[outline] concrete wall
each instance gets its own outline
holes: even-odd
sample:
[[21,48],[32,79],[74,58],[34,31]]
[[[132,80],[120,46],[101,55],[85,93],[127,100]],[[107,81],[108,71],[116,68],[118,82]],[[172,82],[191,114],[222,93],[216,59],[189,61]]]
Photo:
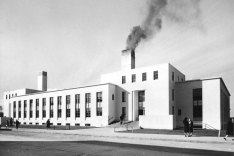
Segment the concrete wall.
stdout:
[[[220,103],[221,99],[220,94],[220,79],[212,79],[214,80],[210,80],[202,81],[203,91],[203,114],[202,112],[203,118],[203,123],[213,127],[217,129],[219,129],[221,128],[221,124]],[[202,125],[204,126],[206,125]]]
[[[35,123],[41,124],[46,123],[47,119],[51,118],[50,119],[52,124],[56,125],[60,123],[65,126],[68,123],[72,125],[79,124],[83,127],[85,124],[89,124],[92,126],[108,126],[108,117],[110,116],[109,112],[109,104],[114,104],[110,99],[110,93],[114,93],[114,88],[108,87],[112,84],[104,84],[100,85],[80,88],[57,91],[47,92],[22,96],[20,96],[10,99],[10,103],[13,103],[13,101],[16,101],[16,117],[21,123],[32,124],[37,124]],[[85,93],[91,93],[91,117],[85,117]],[[97,116],[96,113],[96,92],[102,92],[102,116]],[[75,94],[80,94],[80,117],[78,118],[75,117]],[[57,97],[62,95],[62,117],[58,119],[57,112]],[[71,95],[70,109],[71,107],[71,117],[66,118],[66,95]],[[54,117],[52,118],[49,117],[49,98],[53,96],[54,102]],[[46,116],[44,119],[42,116],[42,98],[46,98]],[[33,101],[33,117],[29,119],[29,101],[31,98]],[[39,99],[39,118],[36,118],[35,107],[36,103],[36,99]],[[27,118],[23,117],[24,100],[27,100]],[[21,118],[18,118],[18,101],[21,101],[21,114],[22,112]],[[13,108],[12,110],[11,117],[13,117]],[[111,88],[111,91],[108,90]]]
[[[186,77],[180,72],[172,66],[166,62],[166,64],[156,65],[157,66],[146,67],[129,70],[107,74],[101,75],[101,83],[112,83],[117,85],[116,94],[117,95],[116,104],[117,105],[116,112],[117,116],[120,116],[121,114],[122,107],[126,107],[127,111],[127,116],[128,120],[133,121],[138,119],[138,95],[138,91],[145,91],[145,100],[144,104],[145,110],[145,117],[149,116],[150,117],[155,116],[159,117],[160,121],[164,120],[164,116],[169,116],[165,119],[170,118],[170,103],[172,103],[170,100],[172,87],[174,89],[174,84],[177,80],[178,75],[180,77],[179,82],[181,79]],[[122,103],[122,92],[126,92],[127,96],[127,101]],[[148,128],[152,128],[153,124],[149,122],[145,122],[144,126],[144,127]],[[175,74],[175,81],[169,80],[172,70]],[[153,77],[153,72],[158,70],[158,79],[154,80]],[[146,73],[147,76],[146,81],[142,81],[142,73]],[[132,74],[136,74],[136,82],[132,82]],[[126,76],[126,83],[122,84],[122,76]],[[170,125],[174,125],[169,120],[165,120]],[[144,116],[138,120],[144,120]],[[167,128],[172,129],[168,125]],[[145,125],[147,123],[150,125]],[[154,126],[155,128],[158,126]]]
[[[175,89],[175,99],[176,107],[175,112],[177,113],[176,120],[176,125],[177,127],[181,127],[183,126],[183,122],[182,122],[185,117],[187,117],[193,120],[193,89],[198,88],[202,88],[202,82],[200,81],[187,81],[189,82],[177,83],[176,82]],[[181,111],[181,115],[178,115],[178,110],[180,109]]]

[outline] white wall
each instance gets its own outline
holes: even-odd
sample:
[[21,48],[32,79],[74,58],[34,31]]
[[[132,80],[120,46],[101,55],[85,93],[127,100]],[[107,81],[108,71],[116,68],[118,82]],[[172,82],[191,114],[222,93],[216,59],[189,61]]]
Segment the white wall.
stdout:
[[202,82],[203,90],[203,123],[205,123],[217,129],[220,129],[221,127],[220,105],[221,100],[220,97],[220,79],[214,79],[212,80],[207,80]]
[[[92,126],[107,126],[108,124],[108,117],[110,116],[109,112],[108,105],[112,103],[114,106],[113,102],[109,101],[110,100],[109,96],[109,86],[114,86],[110,84],[100,84],[102,85],[91,86],[72,89],[56,91],[46,92],[36,94],[32,94],[24,96],[20,96],[10,99],[10,103],[13,103],[13,101],[16,101],[16,116],[18,119],[18,101],[21,100],[21,110],[22,114],[20,119],[18,120],[22,123],[26,122],[27,124],[31,123],[34,124],[38,123],[39,124],[46,123],[47,119],[51,118],[49,119],[52,121],[50,122],[57,126],[57,123],[61,123],[62,125],[66,125],[66,123],[70,123],[72,125],[76,125],[74,124],[79,123],[82,127],[86,124],[90,124]],[[89,118],[85,117],[85,93],[91,93],[91,117]],[[102,92],[102,96],[103,100],[102,105],[102,116],[97,116],[96,113],[96,93],[98,92]],[[80,118],[75,118],[75,94],[80,94],[80,106],[81,114]],[[71,111],[71,117],[67,118],[65,113],[66,109],[66,95],[70,95],[71,97],[71,101],[70,105]],[[57,98],[58,96],[62,96],[62,116],[61,118],[57,118]],[[49,100],[50,96],[54,98],[54,117],[52,118],[49,117]],[[46,98],[46,117],[42,119],[42,98]],[[33,98],[33,118],[29,118],[29,100]],[[23,110],[24,106],[22,101],[27,100],[27,117],[25,120],[23,117]],[[35,113],[36,108],[35,107],[36,103],[36,99],[39,99],[39,118],[36,118]],[[112,92],[114,92],[114,88],[112,88]],[[12,118],[13,116],[13,108],[12,110]]]

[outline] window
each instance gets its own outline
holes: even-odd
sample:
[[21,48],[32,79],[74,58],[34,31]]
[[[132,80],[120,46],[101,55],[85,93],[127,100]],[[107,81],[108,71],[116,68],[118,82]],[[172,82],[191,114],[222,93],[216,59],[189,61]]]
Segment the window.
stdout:
[[85,116],[87,117],[91,117],[91,110],[90,106],[91,100],[91,94],[90,93],[86,93],[85,96]]
[[178,116],[181,116],[182,112],[181,113],[181,109],[178,109]]
[[154,71],[153,74],[153,80],[159,79],[158,78],[158,71]]
[[178,75],[177,77],[178,81],[178,83],[180,79]]
[[114,94],[112,94],[112,100],[114,100]]
[[202,88],[196,88],[198,89],[193,89],[193,114],[194,120],[199,121],[197,120],[201,121],[202,119]]
[[43,98],[42,101],[42,106],[43,118],[46,118],[46,98]]
[[36,118],[39,118],[39,99],[36,99]]
[[136,82],[136,74],[132,74],[132,83]]
[[13,118],[16,118],[16,101],[14,101],[13,104]]
[[126,76],[122,76],[122,84],[126,83]]
[[17,96],[17,93],[15,93],[15,96]]
[[28,117],[27,116],[27,100],[24,100],[24,118]]
[[97,116],[102,116],[102,92],[97,92],[96,94],[97,98],[96,102],[97,104],[96,109],[97,107]]
[[53,101],[53,97],[50,97],[50,118],[53,118],[53,108],[54,102]]
[[33,108],[32,110],[33,101],[34,100],[30,99],[30,107],[29,105],[30,113],[30,118],[32,118],[33,114]]
[[183,80],[185,79],[181,78],[181,82],[185,81]]
[[18,118],[21,118],[21,101],[18,101]]
[[67,95],[66,98],[66,117],[70,117],[70,95]]
[[138,94],[138,114],[141,115],[145,115],[145,109],[144,105],[145,99],[145,91],[139,91]]
[[174,106],[172,106],[172,115],[174,115]]
[[6,96],[6,100],[8,98],[7,94]]
[[61,118],[62,114],[62,96],[58,96],[57,98],[57,102],[58,106],[57,105],[58,109],[58,118]]
[[147,77],[146,78],[146,73],[142,73],[142,81],[146,81]]
[[175,97],[174,96],[174,89],[172,89],[172,100],[173,102]]
[[122,102],[126,102],[126,92],[122,92]]
[[80,94],[76,94],[75,97],[75,117],[80,117]]
[[172,72],[172,81],[174,81],[174,72]]

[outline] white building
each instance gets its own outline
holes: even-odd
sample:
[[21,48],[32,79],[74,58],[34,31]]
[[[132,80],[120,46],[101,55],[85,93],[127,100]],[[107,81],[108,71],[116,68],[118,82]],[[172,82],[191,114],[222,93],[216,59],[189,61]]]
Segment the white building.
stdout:
[[139,126],[144,128],[167,129],[173,129],[182,126],[182,120],[186,117],[191,118],[195,123],[204,128],[209,126],[218,129],[223,129],[230,116],[230,94],[223,81],[222,78],[217,78],[198,80],[185,81],[185,75],[168,63],[135,69],[135,51],[126,50],[122,52],[122,71],[101,75],[101,84],[89,86],[52,91],[47,91],[47,72],[40,73],[38,79],[38,90],[32,90],[26,89],[7,92],[4,93],[4,115],[17,119],[23,124],[44,124],[49,117],[53,125],[66,125],[95,126],[99,127],[106,126],[112,122],[120,119],[120,115],[124,114],[127,121],[139,121]]

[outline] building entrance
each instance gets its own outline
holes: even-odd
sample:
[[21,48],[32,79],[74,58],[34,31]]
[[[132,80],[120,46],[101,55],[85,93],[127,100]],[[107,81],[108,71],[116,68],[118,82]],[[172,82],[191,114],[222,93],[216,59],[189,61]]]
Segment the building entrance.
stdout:
[[195,88],[197,89],[193,89],[193,114],[194,126],[197,127],[202,127],[202,88]]
[[139,91],[138,94],[138,116],[141,115],[145,115],[145,109],[144,105],[145,99],[145,91]]

